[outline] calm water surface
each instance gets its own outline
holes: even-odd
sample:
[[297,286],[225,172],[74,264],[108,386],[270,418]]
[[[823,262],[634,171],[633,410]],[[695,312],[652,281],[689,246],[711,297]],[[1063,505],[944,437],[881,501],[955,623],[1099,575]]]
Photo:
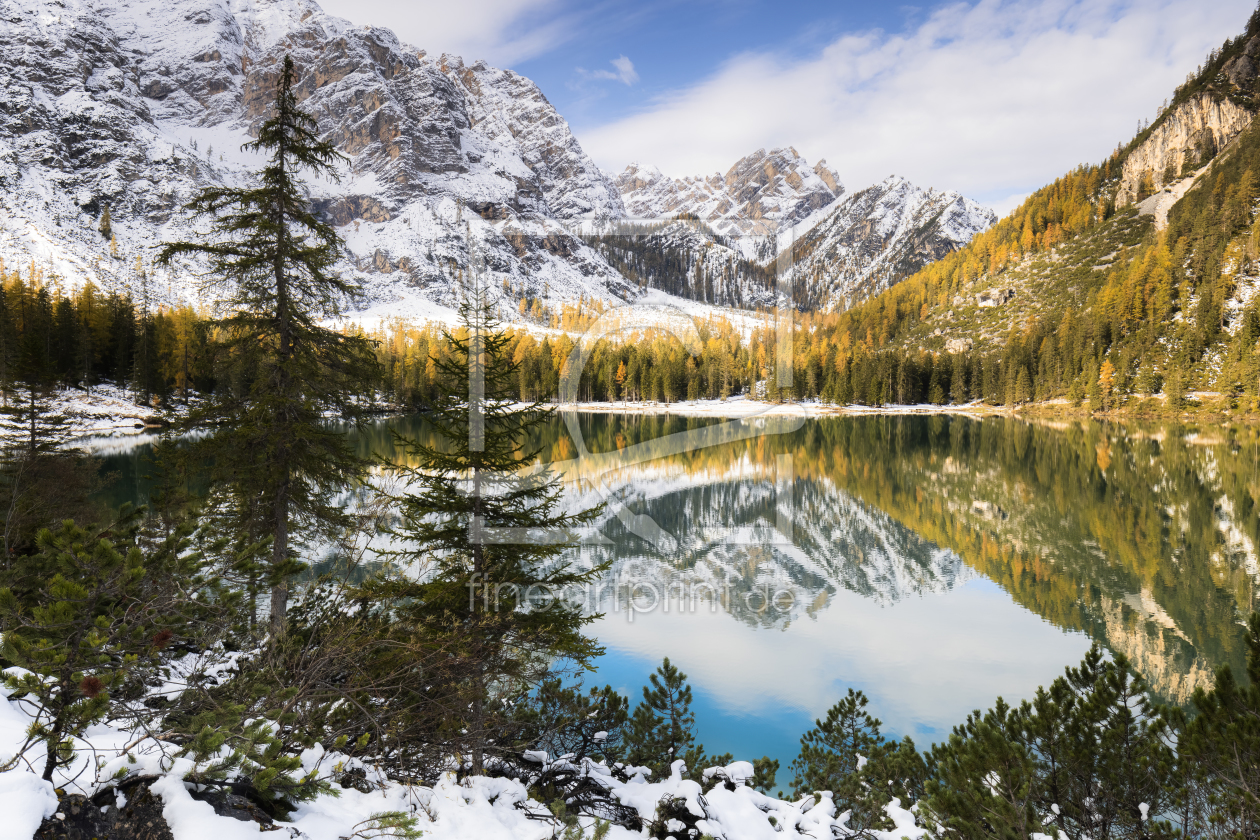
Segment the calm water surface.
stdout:
[[[1132,428],[1089,424],[1032,425],[1007,418],[872,417],[736,422],[646,416],[578,415],[557,421],[534,441],[565,482],[565,504],[576,510],[604,500],[607,511],[571,559],[583,564],[612,563],[603,581],[583,595],[601,617],[592,628],[607,650],[593,679],[636,697],[664,655],[687,672],[695,689],[698,727],[707,750],[781,759],[780,785],[786,787],[800,734],[850,687],[863,689],[891,735],[910,734],[922,746],[941,739],[973,709],[987,707],[1000,695],[1015,703],[1077,662],[1094,640],[1129,657],[1163,701],[1182,702],[1224,662],[1241,668],[1245,653],[1241,623],[1253,605],[1258,568],[1260,453],[1255,429]],[[106,455],[107,467],[118,475],[110,499],[145,501],[149,450],[142,444]],[[422,423],[404,417],[355,433],[361,451],[393,455],[389,429],[424,435]]]

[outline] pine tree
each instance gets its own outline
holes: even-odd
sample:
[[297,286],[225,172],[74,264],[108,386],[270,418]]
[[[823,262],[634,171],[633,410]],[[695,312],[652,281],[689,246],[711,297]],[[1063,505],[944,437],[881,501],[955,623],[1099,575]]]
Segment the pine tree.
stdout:
[[966,403],[968,398],[966,380],[966,357],[960,354],[951,355],[952,365],[952,374],[950,388],[950,400],[955,404]]
[[9,295],[4,282],[3,272],[0,270],[0,405],[7,406],[11,384],[12,364],[16,349],[16,337],[13,315],[10,304]]
[[52,346],[54,320],[52,299],[45,286],[26,299],[20,313],[22,325],[13,372],[19,386],[4,409],[2,422],[6,429],[12,455],[30,460],[59,451],[68,435],[67,418],[53,411],[52,404],[55,374]]
[[687,772],[696,778],[704,768],[705,756],[704,747],[696,742],[695,717],[691,707],[694,695],[685,675],[666,658],[649,678],[650,685],[642,688],[643,696],[631,715],[625,739],[627,749],[626,762],[631,765],[649,768],[656,779],[668,777],[673,761],[680,759],[685,762]]
[[601,650],[581,629],[591,619],[562,597],[563,588],[588,584],[603,568],[578,572],[560,557],[577,540],[573,530],[594,520],[599,508],[572,515],[557,511],[560,490],[551,472],[527,469],[542,453],[527,443],[552,413],[539,402],[518,406],[519,367],[509,351],[511,340],[494,319],[480,261],[470,243],[470,274],[466,277],[460,311],[463,330],[444,333],[448,351],[436,360],[438,395],[427,418],[435,443],[396,436],[396,446],[406,453],[405,465],[395,467],[411,490],[396,499],[401,523],[394,534],[408,544],[394,558],[432,573],[419,582],[410,574],[379,578],[364,589],[368,596],[397,604],[396,622],[448,649],[466,663],[463,690],[468,698],[463,745],[473,773],[483,773],[486,755],[504,725],[502,702],[538,683],[558,659],[584,666]]
[[1169,361],[1165,369],[1164,384],[1163,390],[1166,397],[1167,407],[1178,411],[1183,407],[1185,399],[1185,377],[1179,361],[1174,358]]
[[1021,365],[1018,370],[1015,380],[1013,392],[1013,404],[1021,404],[1027,402],[1032,399],[1033,393],[1033,388],[1030,376],[1026,366]]
[[162,265],[184,255],[207,257],[217,287],[226,293],[218,302],[231,313],[217,323],[228,336],[225,348],[236,368],[237,386],[218,390],[205,407],[190,413],[188,424],[210,430],[212,435],[190,450],[194,457],[213,457],[213,480],[229,482],[263,503],[240,513],[262,520],[244,526],[266,531],[272,544],[270,625],[274,634],[282,632],[289,594],[288,581],[299,569],[292,535],[298,524],[312,537],[343,524],[345,513],[331,502],[331,495],[362,475],[364,463],[349,446],[345,436],[325,421],[327,413],[356,417],[352,383],[376,380],[369,343],[361,336],[343,335],[320,324],[338,313],[339,301],[357,288],[330,272],[342,245],[334,229],[315,215],[297,172],[303,168],[336,179],[335,166],[344,159],[330,143],[315,136],[316,121],[299,107],[294,92],[296,75],[292,59],[286,56],[279,79],[274,112],[246,148],[272,155],[255,188],[207,188],[188,207],[194,214],[215,217],[215,238],[206,241],[166,243],[159,255]]
[[1185,836],[1194,836],[1214,829],[1218,836],[1255,836],[1260,829],[1260,725],[1260,620],[1260,613],[1253,613],[1249,620],[1248,632],[1247,683],[1242,685],[1227,664],[1219,670],[1212,690],[1197,689],[1192,699],[1193,719],[1180,709],[1166,710],[1179,733],[1180,777],[1183,800],[1178,808]]
[[964,724],[955,728],[948,741],[934,746],[930,757],[932,772],[919,807],[932,827],[975,838],[1012,838],[1052,830],[1066,837],[1172,837],[1164,818],[1175,804],[1174,763],[1167,726],[1148,701],[1149,686],[1132,671],[1122,654],[1107,662],[1100,647],[1094,645],[1081,663],[1015,709],[999,699],[990,711],[970,715]]
[[23,669],[8,675],[5,681],[14,698],[25,704],[34,717],[25,742],[14,761],[34,742],[42,742],[47,750],[41,777],[50,781],[57,768],[73,762],[76,738],[115,711],[110,696],[147,660],[153,659],[173,634],[183,608],[196,603],[183,594],[200,586],[201,557],[189,549],[189,530],[179,527],[145,554],[136,541],[142,510],[124,508],[119,517],[104,528],[90,530],[65,521],[56,531],[43,530],[38,539],[39,552],[3,574],[4,587],[0,589],[0,621],[4,659]]
[[821,791],[831,791],[838,809],[850,811],[849,828],[861,831],[885,827],[883,808],[892,797],[900,797],[905,805],[918,799],[927,776],[926,765],[910,739],[897,743],[886,740],[880,732],[881,722],[866,711],[868,701],[863,692],[849,689],[847,695],[829,709],[826,718],[814,721],[816,726],[802,736],[800,753],[793,763],[795,797],[801,797]]

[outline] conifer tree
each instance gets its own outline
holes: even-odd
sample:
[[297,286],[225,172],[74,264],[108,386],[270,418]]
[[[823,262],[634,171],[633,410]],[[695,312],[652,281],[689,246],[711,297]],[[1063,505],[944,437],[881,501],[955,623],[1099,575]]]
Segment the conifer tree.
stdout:
[[1067,837],[1145,837],[1172,836],[1163,820],[1173,803],[1174,769],[1167,728],[1146,699],[1150,688],[1119,653],[1109,663],[1095,644],[1077,668],[1070,668],[1048,688],[1039,689],[1034,699],[1014,709],[1000,699],[990,711],[973,713],[943,744],[934,745],[930,759],[933,773],[920,806],[934,828],[976,838],[1013,838],[1053,830]]
[[145,554],[136,541],[142,510],[124,508],[118,519],[92,531],[67,521],[55,531],[43,530],[38,537],[38,552],[0,575],[0,622],[5,660],[21,667],[4,680],[14,700],[27,705],[34,718],[19,756],[33,743],[42,742],[46,748],[42,777],[50,781],[56,769],[73,761],[75,739],[111,712],[111,696],[138,667],[158,654],[179,626],[181,610],[197,603],[183,594],[200,586],[201,556],[189,550],[189,529],[179,527]]
[[693,693],[686,674],[682,672],[666,657],[649,679],[650,685],[642,688],[643,697],[633,710],[625,737],[627,764],[651,768],[654,778],[668,777],[673,761],[681,759],[685,762],[687,775],[698,779],[707,763],[726,764],[732,757],[725,755],[708,760],[703,746],[696,741],[695,716],[691,708]]
[[10,385],[10,379],[12,372],[12,360],[16,349],[14,321],[7,290],[4,281],[3,272],[0,272],[0,404],[7,406],[9,397]]
[[884,827],[883,807],[891,796],[899,797],[905,805],[920,797],[927,774],[925,763],[909,738],[897,743],[886,740],[880,732],[881,722],[866,711],[868,701],[863,692],[849,689],[847,695],[829,709],[825,719],[816,720],[815,727],[802,736],[800,753],[793,763],[795,795],[799,797],[822,791],[831,791],[838,809],[850,811],[849,828],[861,831]]
[[190,450],[195,457],[213,456],[215,480],[228,482],[262,503],[239,512],[255,521],[242,524],[244,530],[263,530],[272,539],[270,624],[274,634],[282,631],[289,597],[288,581],[300,568],[292,534],[299,523],[312,536],[343,524],[344,512],[330,501],[331,494],[360,477],[365,464],[351,449],[343,434],[324,421],[327,413],[356,417],[351,382],[374,380],[367,339],[326,328],[321,322],[338,314],[340,302],[357,288],[331,271],[342,244],[334,229],[315,215],[297,173],[304,168],[336,180],[335,166],[344,159],[330,143],[316,136],[317,121],[299,107],[294,90],[297,75],[291,57],[286,56],[279,78],[274,111],[248,149],[271,154],[256,187],[206,189],[188,207],[195,214],[214,218],[214,235],[202,241],[167,243],[158,258],[165,265],[184,255],[207,258],[225,317],[217,323],[229,337],[224,348],[238,372],[233,388],[218,389],[205,407],[190,413],[188,424],[210,430],[211,436]]
[[1213,690],[1197,689],[1191,701],[1195,716],[1191,718],[1181,709],[1164,710],[1179,732],[1179,777],[1183,798],[1178,809],[1182,831],[1188,836],[1215,831],[1217,836],[1255,836],[1260,830],[1260,613],[1251,613],[1248,628],[1247,684],[1241,684],[1228,665],[1218,670]]
[[395,467],[411,489],[396,499],[402,523],[394,533],[408,544],[394,558],[430,573],[418,583],[411,574],[380,578],[364,591],[397,604],[397,623],[438,641],[466,662],[468,709],[463,746],[474,774],[485,770],[485,755],[503,725],[501,703],[542,680],[556,660],[568,660],[583,668],[602,650],[581,629],[591,618],[561,597],[565,587],[586,585],[603,569],[575,570],[560,557],[577,540],[573,530],[592,521],[600,508],[569,515],[558,510],[560,491],[551,472],[529,468],[542,452],[527,445],[532,433],[552,415],[540,402],[518,406],[519,368],[509,351],[511,340],[494,319],[479,260],[470,244],[470,273],[465,282],[460,310],[462,330],[444,333],[448,352],[436,360],[438,393],[427,419],[438,442],[431,445],[396,435],[396,446],[406,453],[408,465]]

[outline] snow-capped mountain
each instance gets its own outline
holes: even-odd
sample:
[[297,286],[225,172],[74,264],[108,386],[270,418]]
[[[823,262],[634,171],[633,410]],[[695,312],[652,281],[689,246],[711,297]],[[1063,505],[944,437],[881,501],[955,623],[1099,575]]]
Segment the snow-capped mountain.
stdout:
[[[483,255],[505,318],[538,302],[544,309],[579,300],[628,301],[653,288],[709,304],[753,308],[774,302],[766,265],[776,252],[773,230],[817,228],[801,238],[795,253],[808,255],[799,303],[828,308],[857,288],[871,288],[955,247],[990,218],[958,196],[904,187],[846,197],[837,175],[821,161],[812,167],[791,148],[749,154],[723,176],[675,181],[648,167],[633,166],[613,181],[598,169],[536,84],[514,73],[451,56],[431,57],[382,28],[359,27],[326,14],[311,0],[0,0],[0,256],[10,267],[31,262],[73,286],[87,278],[107,289],[128,289],[145,269],[149,292],[160,299],[196,298],[195,266],[155,274],[149,265],[160,242],[192,237],[199,226],[181,208],[205,186],[245,184],[263,161],[243,149],[268,114],[283,57],[292,55],[299,71],[298,98],[348,160],[338,183],[311,180],[311,197],[346,240],[342,274],[361,283],[367,297],[355,305],[370,315],[422,318],[448,316],[472,245]],[[641,231],[610,246],[611,221],[675,216],[689,212],[706,223]],[[100,228],[107,207],[112,221],[108,238]]]
[[717,233],[705,223],[688,219],[677,219],[672,221],[650,222],[620,220],[601,227],[601,234],[591,240],[599,254],[629,281],[642,290],[656,289],[675,296],[721,307],[752,309],[774,306],[776,285],[773,269],[764,264],[762,254],[773,256],[775,237],[728,236]]
[[[178,209],[204,185],[242,183],[261,160],[240,150],[268,113],[283,56],[292,54],[301,76],[299,99],[349,160],[339,184],[311,181],[312,196],[345,236],[348,250],[342,269],[362,282],[378,305],[405,316],[407,301],[451,303],[452,278],[466,263],[467,230],[484,251],[489,269],[507,276],[505,310],[515,311],[518,298],[622,297],[632,291],[621,276],[559,223],[569,219],[623,216],[620,194],[592,162],[536,85],[516,74],[446,56],[436,59],[402,43],[388,30],[357,27],[324,13],[309,0],[0,0],[0,253],[13,265],[32,257],[71,282],[90,276],[107,287],[126,284],[138,256],[147,262],[160,241],[190,235],[192,224]],[[107,243],[97,228],[107,206],[117,242]],[[175,295],[190,283],[172,275],[167,290]]]
[[[842,309],[863,298],[871,296],[967,243],[973,236],[997,222],[996,213],[957,193],[922,188],[894,175],[873,186],[849,196],[802,222],[790,234],[797,306],[807,309]],[[780,235],[780,248],[786,247],[786,236]]]
[[[752,266],[736,266],[729,256],[732,251],[761,266],[777,255],[789,255],[796,266],[793,281],[795,303],[802,309],[838,309],[881,290],[956,249],[996,221],[996,214],[959,194],[921,188],[897,176],[848,196],[837,176],[822,160],[812,168],[794,149],[759,150],[739,161],[724,175],[673,179],[651,166],[633,163],[615,179],[629,216],[641,218],[668,218],[688,213],[703,223],[703,229],[719,235],[709,243],[690,243],[683,273],[666,280],[649,281],[674,294],[731,305],[773,305],[773,282],[765,283]],[[705,253],[720,257],[705,262]]]
[[792,148],[776,148],[767,153],[763,148],[739,160],[724,175],[696,176],[675,179],[663,174],[654,166],[632,162],[614,181],[628,212],[635,219],[665,218],[684,213],[694,215],[719,233],[729,235],[774,233],[778,228],[796,224],[814,212],[832,203],[845,192],[838,175],[822,160],[812,167]]

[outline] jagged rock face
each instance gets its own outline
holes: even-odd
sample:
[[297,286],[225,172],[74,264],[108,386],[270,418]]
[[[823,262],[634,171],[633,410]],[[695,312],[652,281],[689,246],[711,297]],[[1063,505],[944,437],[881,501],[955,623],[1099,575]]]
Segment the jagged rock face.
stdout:
[[676,220],[657,224],[620,223],[614,225],[596,241],[599,253],[631,282],[641,289],[657,289],[676,296],[717,306],[745,309],[769,307],[776,304],[775,267],[763,264],[765,255],[773,256],[774,239],[767,237],[729,237],[716,233],[704,223],[690,220]]
[[1188,188],[1184,182],[1236,138],[1250,124],[1260,97],[1260,35],[1253,35],[1238,49],[1241,40],[1232,47],[1233,56],[1214,75],[1199,79],[1200,91],[1161,115],[1147,138],[1125,157],[1115,200],[1118,207],[1141,201],[1169,186],[1179,195],[1146,205],[1142,212],[1153,212],[1161,229],[1168,209]]
[[[261,159],[239,150],[268,115],[283,57],[291,54],[299,70],[298,98],[349,161],[340,183],[311,182],[312,196],[348,240],[343,271],[356,275],[381,302],[417,286],[429,300],[451,298],[452,279],[466,264],[466,227],[494,270],[508,276],[514,297],[612,297],[629,292],[629,286],[588,247],[567,233],[558,220],[623,216],[619,193],[584,153],[564,122],[533,83],[512,73],[446,56],[436,60],[399,42],[388,29],[358,28],[325,14],[310,0],[237,0],[222,5],[196,0],[0,0],[0,63],[5,81],[0,93],[0,185],[3,189],[0,253],[12,264],[32,255],[72,282],[88,276],[108,287],[123,284],[136,255],[147,261],[159,241],[188,235],[192,223],[177,210],[204,185],[244,183]],[[99,213],[108,205],[118,241],[111,250],[96,230]],[[515,299],[504,301],[504,311],[515,311]]]
[[1117,189],[1116,204],[1120,208],[1138,200],[1143,180],[1149,177],[1152,192],[1179,181],[1235,138],[1249,125],[1253,115],[1226,98],[1220,98],[1211,93],[1203,93],[1184,102],[1176,108],[1155,128],[1147,139],[1130,153],[1123,164],[1120,184]]
[[841,200],[791,246],[794,294],[799,307],[811,309],[840,309],[880,291],[965,244],[977,233],[996,223],[996,213],[954,192],[942,192],[918,187],[897,176]]
[[[0,255],[10,266],[31,260],[73,284],[89,278],[107,289],[134,289],[160,242],[188,238],[205,227],[180,209],[204,186],[247,184],[263,158],[242,149],[268,116],[284,57],[291,54],[299,71],[298,98],[347,160],[338,183],[315,179],[309,185],[315,206],[337,226],[347,245],[339,271],[364,286],[367,299],[354,305],[385,316],[430,317],[433,303],[454,305],[458,277],[467,273],[470,241],[485,258],[502,317],[515,318],[522,302],[554,306],[580,297],[628,301],[650,286],[708,303],[755,308],[773,302],[764,266],[776,253],[775,231],[820,218],[845,191],[836,174],[821,161],[812,167],[791,148],[757,152],[737,162],[725,175],[674,181],[647,167],[631,167],[614,183],[599,171],[536,85],[514,73],[450,56],[430,57],[381,28],[357,27],[323,13],[312,0],[0,0]],[[657,237],[659,246],[679,256],[672,276],[628,279],[569,227],[576,221],[667,216],[691,212],[715,228],[713,234],[681,231]],[[851,231],[848,276],[892,278],[885,252],[920,263],[956,247],[954,239],[913,235],[893,249],[882,225],[870,223],[870,244]],[[166,274],[147,272],[148,294],[160,300],[196,297],[190,266]],[[832,305],[821,286],[799,299],[807,306]],[[97,229],[108,207],[115,239],[108,242]],[[879,267],[857,266],[867,256],[883,258]]]
[[614,181],[630,216],[644,219],[663,218],[684,213],[692,214],[722,234],[772,234],[780,228],[796,224],[814,212],[834,202],[845,191],[837,174],[821,160],[813,168],[792,148],[760,150],[741,159],[724,176],[690,177],[675,180],[649,165],[631,164]]

